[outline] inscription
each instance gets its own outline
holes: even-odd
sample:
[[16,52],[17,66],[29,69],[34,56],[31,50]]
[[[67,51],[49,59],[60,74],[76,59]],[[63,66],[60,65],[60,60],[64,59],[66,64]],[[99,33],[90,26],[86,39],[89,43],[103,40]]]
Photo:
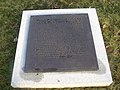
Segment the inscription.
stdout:
[[79,46],[75,45],[71,46],[67,46],[67,45],[63,47],[64,46],[60,47],[56,46],[58,45],[43,45],[39,46],[39,47],[40,48],[36,47],[32,50],[35,50],[32,52],[35,52],[35,55],[38,56],[54,57],[59,57],[64,58],[65,57],[69,58],[75,55],[81,55],[85,53],[85,50],[86,46],[85,45],[83,46]]
[[89,17],[88,14],[64,14],[62,15],[39,15],[31,16],[30,21],[28,36],[26,54],[26,59],[24,71],[27,72],[46,72],[71,71],[76,70],[74,71],[81,70],[98,70],[97,60],[95,50],[93,41],[92,36],[91,29],[89,21]]
[[[52,19],[35,19],[35,22],[38,24],[48,24],[61,23],[73,23],[77,24],[81,23],[80,20],[81,22],[81,18],[75,18],[67,19],[68,18],[59,19],[55,18],[57,19],[54,18]],[[74,19],[74,21],[72,20]]]

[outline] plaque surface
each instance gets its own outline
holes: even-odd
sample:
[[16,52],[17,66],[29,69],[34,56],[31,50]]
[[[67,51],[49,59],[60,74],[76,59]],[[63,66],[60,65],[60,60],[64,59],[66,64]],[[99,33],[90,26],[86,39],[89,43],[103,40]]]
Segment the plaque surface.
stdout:
[[30,17],[30,21],[29,28],[27,44],[26,53],[25,64],[24,71],[27,72],[31,73],[34,72],[54,72],[73,71],[80,71],[94,70],[98,70],[98,65],[95,50],[92,34],[89,19],[88,14],[61,14],[63,15],[58,14],[58,15],[34,15]]

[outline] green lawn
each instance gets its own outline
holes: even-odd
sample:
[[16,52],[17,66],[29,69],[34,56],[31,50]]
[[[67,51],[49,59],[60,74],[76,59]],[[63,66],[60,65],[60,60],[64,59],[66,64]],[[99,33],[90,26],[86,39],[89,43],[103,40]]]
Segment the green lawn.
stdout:
[[[111,70],[112,72],[113,81],[114,81],[112,85],[108,87],[87,88],[73,88],[59,89],[62,90],[120,90],[120,0],[0,0],[0,90],[40,90],[38,89],[15,89],[10,86],[10,82],[12,73],[13,65],[15,54],[16,47],[17,43],[15,39],[18,36],[20,24],[22,12],[23,10],[42,9],[62,8],[86,8],[93,7],[97,9],[97,11],[104,39],[108,56],[109,61]],[[49,89],[52,90],[58,90],[56,89]],[[41,90],[45,90],[47,89],[43,89]]]

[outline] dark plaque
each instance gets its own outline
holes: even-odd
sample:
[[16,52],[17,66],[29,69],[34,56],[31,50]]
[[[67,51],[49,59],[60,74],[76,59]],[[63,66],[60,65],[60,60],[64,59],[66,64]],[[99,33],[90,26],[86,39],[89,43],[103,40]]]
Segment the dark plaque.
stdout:
[[27,73],[28,71],[29,73],[36,72],[55,72],[74,71],[80,71],[94,70],[98,70],[98,65],[95,50],[92,34],[89,19],[88,14],[64,14],[60,15],[41,15],[31,16],[30,21],[28,37],[27,43],[26,56],[24,71]]

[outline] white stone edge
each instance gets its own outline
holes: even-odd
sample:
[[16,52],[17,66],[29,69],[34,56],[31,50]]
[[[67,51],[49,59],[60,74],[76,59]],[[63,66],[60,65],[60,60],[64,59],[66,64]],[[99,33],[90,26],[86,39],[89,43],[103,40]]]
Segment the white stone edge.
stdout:
[[[102,35],[98,20],[96,13],[96,11],[93,7],[92,9],[65,9],[59,10],[61,9],[55,9],[55,10],[53,9],[51,13],[50,10],[37,10],[23,11],[23,15],[22,14],[21,26],[23,26],[22,24],[25,24],[23,18],[24,18],[23,16],[27,15],[32,14],[31,12],[36,12],[37,15],[37,12],[40,12],[44,15],[49,13],[50,14],[55,14],[56,12],[56,11],[60,14],[64,13],[62,12],[65,11],[67,10],[66,14],[70,14],[69,13],[71,14],[71,10],[75,12],[76,13],[80,13],[79,10],[82,12],[89,12],[88,14],[90,14],[90,12],[95,14],[94,17],[95,15],[95,21],[98,21],[94,23],[96,23],[96,27],[100,30],[98,30],[101,35],[100,34],[100,39],[102,39],[101,41],[103,42],[103,38]],[[90,83],[89,85],[89,82],[86,86],[86,84],[79,85],[81,84],[75,84],[73,85],[69,84],[65,85],[67,84],[61,86],[61,84],[59,85],[60,84],[52,85],[54,84],[50,84],[44,85],[46,84],[40,85],[36,85],[31,87],[33,88],[37,88],[35,87],[38,86],[38,88],[55,88],[70,87],[79,87],[77,86],[82,87],[97,86],[107,86],[111,84],[112,82],[112,77],[109,82],[99,83]],[[15,58],[13,73],[11,84],[13,87],[22,87],[20,88],[28,87],[28,89],[30,85],[26,86],[23,84],[18,82],[14,82],[14,78],[15,80],[14,76],[15,66],[16,68],[18,64],[19,64],[21,63],[17,63],[17,59],[22,57],[16,57]],[[25,27],[23,27],[21,28],[20,26],[20,30],[19,37],[16,51],[16,55],[14,56],[17,56],[20,51],[21,52],[23,51],[21,51],[22,49],[19,49],[19,47],[20,46],[19,43],[24,40],[20,39],[21,36],[23,32],[22,29],[24,28],[25,30]],[[110,68],[109,70],[109,68],[108,61],[107,61],[106,65],[107,63],[108,72],[111,78]],[[106,54],[106,51],[104,46],[104,52],[102,53]],[[90,23],[92,19],[90,17]],[[105,43],[100,44],[103,46],[104,44]],[[95,48],[97,48],[97,47],[95,44]],[[93,23],[90,24],[93,25]],[[19,51],[18,53],[18,48],[19,50]],[[107,56],[106,57],[107,59]]]

